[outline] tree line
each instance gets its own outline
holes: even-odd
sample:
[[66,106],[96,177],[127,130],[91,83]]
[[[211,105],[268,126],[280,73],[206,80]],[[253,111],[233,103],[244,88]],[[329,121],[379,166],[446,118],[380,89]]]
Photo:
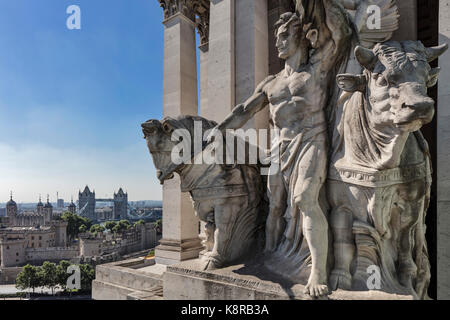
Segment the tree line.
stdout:
[[[132,224],[127,220],[114,221],[110,221],[106,222],[104,226],[99,224],[95,224],[89,219],[67,211],[61,215],[61,219],[68,223],[67,230],[67,234],[71,242],[72,241],[77,238],[80,233],[90,232],[91,234],[95,235],[99,233],[103,233],[104,231],[108,230],[114,233],[120,233],[143,224],[145,224],[145,220],[140,220]],[[155,228],[161,225],[160,221],[155,223]]]
[[[47,261],[40,266],[35,266],[28,264],[23,267],[21,272],[18,275],[16,279],[16,289],[23,290],[31,289],[34,294],[36,288],[43,287],[51,289],[53,294],[55,289],[58,288],[68,292],[67,281],[71,274],[67,273],[68,267],[72,265],[69,261],[63,260],[57,264]],[[78,264],[80,271],[80,276],[81,291],[90,291],[91,289],[92,282],[95,278],[95,268],[88,264]]]

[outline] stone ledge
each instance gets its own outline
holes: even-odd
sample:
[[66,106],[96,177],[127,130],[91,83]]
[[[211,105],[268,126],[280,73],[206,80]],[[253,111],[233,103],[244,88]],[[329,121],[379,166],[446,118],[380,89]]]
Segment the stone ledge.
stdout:
[[96,278],[92,284],[92,298],[96,300],[153,300],[162,298],[162,278],[160,274],[153,273],[148,271],[148,267],[154,265],[154,259],[148,260],[143,257],[96,266]]
[[[304,285],[291,283],[270,273],[260,264],[241,264],[228,267],[223,269],[210,271],[200,271],[198,260],[191,260],[167,267],[167,271],[164,275],[164,299],[171,300],[282,300],[311,300],[311,298],[303,293]],[[335,300],[412,300],[413,296],[408,296],[392,294],[379,291],[349,291],[337,290],[324,299]]]

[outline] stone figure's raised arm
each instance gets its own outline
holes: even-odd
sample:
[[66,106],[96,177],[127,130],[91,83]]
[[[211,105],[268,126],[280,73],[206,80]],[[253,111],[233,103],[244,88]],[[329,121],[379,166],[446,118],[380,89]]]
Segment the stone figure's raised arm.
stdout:
[[257,113],[263,109],[268,103],[268,99],[263,87],[276,77],[270,76],[261,82],[255,90],[254,94],[245,102],[236,106],[225,120],[220,123],[216,128],[222,131],[228,129],[236,129],[240,128]]
[[[324,53],[326,55],[322,61],[326,69],[330,68],[334,66],[339,56],[346,54],[345,49],[349,44],[352,34],[351,22],[348,14],[344,7],[341,4],[339,0],[323,0],[326,18],[326,26],[330,32],[331,38],[330,40],[332,41],[326,49]],[[354,0],[353,3],[358,4]],[[346,2],[352,2],[350,1],[343,1]],[[351,3],[346,4],[350,5]]]

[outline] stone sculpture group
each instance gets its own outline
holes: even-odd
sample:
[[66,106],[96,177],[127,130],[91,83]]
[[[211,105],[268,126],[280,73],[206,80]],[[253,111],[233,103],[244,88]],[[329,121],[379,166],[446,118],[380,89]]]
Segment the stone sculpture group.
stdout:
[[[249,257],[259,245],[267,269],[297,283],[305,282],[305,292],[314,297],[324,296],[334,289],[368,290],[369,267],[374,266],[380,271],[380,289],[387,292],[412,295],[418,299],[426,299],[430,275],[430,268],[425,237],[425,217],[430,197],[431,177],[431,162],[427,144],[419,129],[434,118],[434,101],[427,96],[427,88],[436,85],[440,68],[431,69],[429,63],[447,50],[447,44],[434,48],[425,48],[420,41],[389,41],[397,26],[398,16],[394,0],[295,0],[296,11],[283,14],[277,24],[276,47],[286,66],[279,74],[267,77],[247,101],[235,107],[231,114],[219,124],[200,117],[182,116],[177,119],[150,120],[141,125],[161,183],[176,173],[180,175],[182,191],[189,192],[197,215],[206,225],[206,252],[202,257],[205,269],[219,268]],[[194,121],[201,121],[203,130],[213,129],[211,137],[227,130],[240,128],[257,113],[266,107],[270,109],[271,124],[281,133],[273,139],[271,147],[279,150],[281,169],[265,178],[260,176],[257,165],[244,164],[228,165],[219,164],[173,163],[171,154],[176,144],[171,138],[175,129],[183,128],[193,135]],[[368,30],[366,23],[368,4],[377,4],[381,7],[383,26],[380,30]],[[190,161],[200,156],[213,139],[209,138],[201,152],[189,154]]]

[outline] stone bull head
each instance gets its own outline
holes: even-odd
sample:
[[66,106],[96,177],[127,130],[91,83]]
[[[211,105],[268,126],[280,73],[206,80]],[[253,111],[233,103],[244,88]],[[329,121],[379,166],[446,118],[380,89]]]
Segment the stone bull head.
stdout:
[[398,42],[393,41],[382,44],[378,44],[371,50],[358,46],[355,50],[355,57],[364,69],[363,75],[342,74],[337,76],[338,86],[343,90],[350,93],[358,91],[365,92],[368,103],[366,109],[375,128],[386,127],[395,128],[406,133],[416,131],[431,121],[434,115],[434,101],[427,94],[427,88],[434,86],[438,79],[440,68],[431,68],[429,63],[436,59],[448,49],[448,44],[426,49],[420,41],[410,41]]

